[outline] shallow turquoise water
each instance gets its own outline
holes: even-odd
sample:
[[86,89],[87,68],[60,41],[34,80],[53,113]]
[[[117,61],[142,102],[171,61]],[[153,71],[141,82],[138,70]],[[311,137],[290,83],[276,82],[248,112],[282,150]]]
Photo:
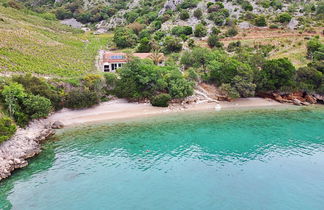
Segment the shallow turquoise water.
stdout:
[[0,183],[0,209],[66,209],[71,210],[78,209],[152,209],[157,210],[164,209],[272,209],[276,210],[299,209],[324,209],[324,109],[296,111],[257,111],[206,113],[171,115],[124,123],[110,123],[78,129],[70,129],[58,135],[57,140],[47,142],[41,155],[33,159],[28,167],[18,171],[10,178]]

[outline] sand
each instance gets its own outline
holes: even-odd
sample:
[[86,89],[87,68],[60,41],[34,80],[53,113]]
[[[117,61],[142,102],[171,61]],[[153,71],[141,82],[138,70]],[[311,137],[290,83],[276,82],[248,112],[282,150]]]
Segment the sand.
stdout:
[[291,106],[293,105],[282,104],[273,100],[253,97],[255,98],[241,98],[231,102],[207,103],[184,105],[173,105],[167,108],[155,107],[152,106],[148,103],[130,103],[123,99],[118,99],[102,103],[101,104],[91,108],[79,110],[74,110],[64,109],[56,113],[49,117],[50,122],[59,121],[63,123],[65,127],[68,127],[81,124],[115,120],[135,118],[177,112],[207,110],[213,110],[218,111],[232,109],[244,109],[265,108],[280,107]]

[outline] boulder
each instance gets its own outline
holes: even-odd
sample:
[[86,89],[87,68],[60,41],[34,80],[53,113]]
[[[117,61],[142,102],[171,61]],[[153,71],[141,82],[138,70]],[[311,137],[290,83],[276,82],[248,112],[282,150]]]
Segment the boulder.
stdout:
[[55,121],[52,125],[51,128],[54,129],[60,129],[64,127],[64,124],[63,123],[59,121]]
[[301,101],[297,99],[293,99],[292,101],[294,105],[301,106],[302,105]]
[[310,95],[306,95],[305,98],[306,102],[310,103],[311,104],[316,104],[317,103],[317,99],[314,97]]

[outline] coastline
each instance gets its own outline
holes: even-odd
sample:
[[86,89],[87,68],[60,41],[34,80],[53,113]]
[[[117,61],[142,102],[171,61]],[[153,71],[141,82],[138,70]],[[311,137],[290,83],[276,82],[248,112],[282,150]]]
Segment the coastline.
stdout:
[[135,118],[173,113],[191,111],[200,111],[213,110],[217,111],[226,110],[255,109],[261,108],[290,107],[296,107],[293,105],[280,103],[271,99],[266,99],[254,97],[255,98],[240,98],[230,102],[222,101],[218,103],[216,102],[212,102],[178,105],[180,104],[173,104],[166,108],[160,107],[154,107],[148,103],[130,103],[123,99],[120,99],[109,101],[88,109],[78,110],[63,109],[55,113],[48,118],[51,122],[60,121],[66,127],[71,127],[84,124],[118,120],[125,120]]
[[28,164],[28,159],[40,153],[42,140],[43,141],[56,133],[52,126],[57,122],[65,127],[70,127],[108,121],[127,120],[140,118],[150,116],[161,115],[169,113],[204,111],[236,110],[247,109],[245,110],[268,108],[291,108],[296,106],[289,104],[283,104],[271,99],[255,98],[241,98],[230,102],[212,102],[189,104],[173,104],[166,108],[158,107],[154,107],[148,103],[130,103],[123,99],[118,99],[103,103],[91,108],[79,110],[75,110],[63,109],[53,114],[46,119],[36,120],[32,121],[26,128],[19,128],[13,137],[6,141],[0,144],[0,181],[5,178],[9,177],[15,169],[26,167]]

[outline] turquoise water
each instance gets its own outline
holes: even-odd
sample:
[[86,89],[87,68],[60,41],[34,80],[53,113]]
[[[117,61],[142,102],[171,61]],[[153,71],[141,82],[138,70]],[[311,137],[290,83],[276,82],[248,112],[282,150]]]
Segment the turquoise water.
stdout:
[[169,209],[245,209],[302,210],[324,209],[324,109],[295,111],[256,111],[207,113],[208,112],[163,116],[125,123],[110,123],[62,131],[57,138],[47,142],[42,153],[31,161],[29,167],[18,171],[10,178],[0,183],[0,209],[57,209],[61,210],[88,209],[111,209],[115,210],[144,209],[164,210]]

